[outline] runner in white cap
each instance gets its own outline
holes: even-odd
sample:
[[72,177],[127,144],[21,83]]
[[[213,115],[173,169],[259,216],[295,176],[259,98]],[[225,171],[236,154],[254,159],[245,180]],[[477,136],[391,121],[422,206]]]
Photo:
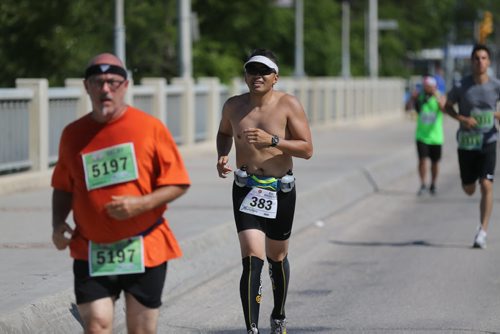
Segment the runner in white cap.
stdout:
[[[437,83],[434,77],[429,76],[425,76],[422,81],[423,87],[422,91],[415,91],[408,103],[413,105],[418,115],[415,134],[418,157],[418,172],[420,180],[420,187],[417,194],[421,197],[428,189],[431,195],[436,195],[436,183],[439,171],[439,162],[441,158],[442,146],[444,141],[443,118],[444,97],[442,97],[437,89]],[[431,176],[428,188],[426,184],[427,166],[427,160],[431,160]]]
[[233,185],[233,208],[240,244],[243,268],[240,284],[240,293],[247,330],[250,334],[259,333],[258,328],[259,307],[261,300],[261,272],[266,257],[269,264],[269,274],[272,282],[274,301],[274,306],[271,316],[271,332],[286,334],[285,305],[290,274],[288,258],[288,246],[292,228],[296,198],[292,157],[308,159],[312,156],[313,150],[310,129],[302,106],[296,98],[288,94],[272,89],[278,80],[279,70],[276,59],[271,51],[260,49],[254,52],[244,64],[246,83],[250,92],[229,98],[224,105],[217,140],[218,159],[217,168],[220,177],[224,178],[234,171],[229,164],[228,156],[234,140],[236,152],[236,162],[235,181]]

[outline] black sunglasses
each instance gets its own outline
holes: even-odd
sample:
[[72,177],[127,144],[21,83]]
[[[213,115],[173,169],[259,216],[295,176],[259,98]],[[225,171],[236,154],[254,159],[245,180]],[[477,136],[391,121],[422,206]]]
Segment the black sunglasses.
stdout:
[[115,91],[116,90],[127,80],[121,80],[109,79],[107,80],[94,78],[90,78],[89,80],[91,84],[100,89],[102,89],[104,85],[104,84],[108,84],[111,90]]
[[245,72],[250,75],[258,75],[262,76],[269,75],[272,73],[276,73],[274,69],[267,67],[257,67],[249,66],[245,68]]

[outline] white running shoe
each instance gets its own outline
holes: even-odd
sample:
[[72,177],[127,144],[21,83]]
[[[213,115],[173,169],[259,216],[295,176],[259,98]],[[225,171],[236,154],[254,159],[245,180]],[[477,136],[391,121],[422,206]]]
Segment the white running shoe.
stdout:
[[248,334],[258,334],[259,332],[257,328],[253,327],[249,330],[248,329]]
[[477,248],[484,249],[486,248],[486,244],[487,234],[480,226],[474,240],[473,248]]
[[425,194],[424,193],[428,190],[427,189],[425,185],[421,185],[417,193],[417,196],[421,196]]

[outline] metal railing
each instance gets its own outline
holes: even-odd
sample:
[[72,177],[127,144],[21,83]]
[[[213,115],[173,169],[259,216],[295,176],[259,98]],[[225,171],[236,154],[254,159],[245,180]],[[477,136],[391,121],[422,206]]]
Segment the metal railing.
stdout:
[[[66,125],[91,110],[91,103],[84,89],[81,79],[67,79],[64,87],[49,88],[47,79],[17,79],[16,88],[0,89],[0,174],[9,174],[27,171],[47,171],[57,160],[59,140],[63,129]],[[217,78],[185,79],[174,79],[169,85],[164,78],[146,78],[138,85],[130,84],[126,99],[128,103],[162,120],[168,127],[177,143],[186,146],[215,139],[223,103],[231,96],[248,91],[243,79],[234,79],[230,85],[222,85]],[[276,89],[285,91],[296,96],[302,103],[311,124],[326,124],[372,116],[401,112],[403,108],[404,84],[403,79],[357,79],[345,80],[338,78],[303,78],[299,79],[283,77],[279,80]]]

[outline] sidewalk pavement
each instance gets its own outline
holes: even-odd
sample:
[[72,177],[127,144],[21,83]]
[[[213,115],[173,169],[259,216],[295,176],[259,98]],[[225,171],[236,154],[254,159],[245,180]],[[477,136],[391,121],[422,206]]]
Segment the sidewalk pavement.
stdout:
[[[2,287],[0,294],[0,333],[65,333],[81,331],[72,290],[72,262],[67,251],[58,252],[51,244],[51,189],[47,187],[0,195],[0,280]],[[414,139],[414,121],[401,114],[313,128],[314,157],[308,160],[295,159],[295,172],[298,196],[295,218],[294,231],[299,230],[377,191],[381,185],[406,176],[415,171],[417,163]],[[164,300],[180,295],[216,275],[229,266],[240,265],[236,234],[233,222],[231,199],[231,179],[219,179],[215,167],[216,161],[215,142],[181,150],[192,180],[192,186],[186,195],[170,205],[166,215],[185,255],[169,264]],[[446,141],[443,152],[443,164],[456,163],[455,143],[453,137],[457,125],[452,119],[445,119]],[[116,312],[117,328],[123,328],[123,312]],[[420,181],[415,180],[415,193]],[[234,168],[234,156],[231,161]]]

